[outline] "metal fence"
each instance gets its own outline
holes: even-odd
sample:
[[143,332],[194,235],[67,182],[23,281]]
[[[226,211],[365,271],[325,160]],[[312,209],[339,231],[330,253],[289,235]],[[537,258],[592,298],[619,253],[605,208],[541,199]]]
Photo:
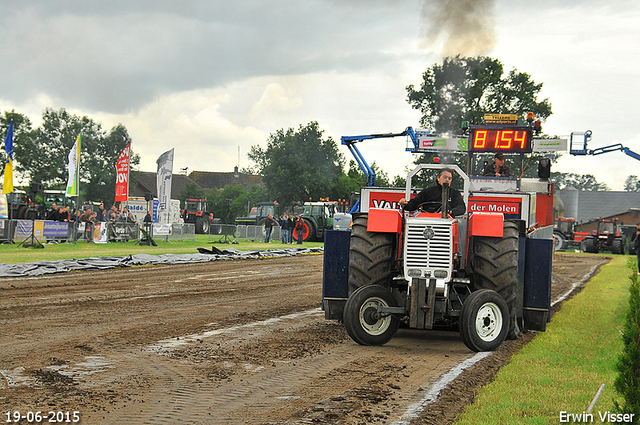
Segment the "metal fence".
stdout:
[[[11,243],[28,244],[93,242],[98,243],[140,241],[144,236],[137,224],[124,222],[108,223],[61,222],[45,220],[16,220],[0,219],[0,243]],[[156,239],[168,241],[172,240],[176,241],[195,240],[195,226],[191,224],[162,224],[154,223],[152,236]]]
[[[266,234],[264,226],[247,225],[237,225],[235,234],[238,239],[244,239],[256,241],[264,241]],[[273,226],[272,231],[270,236],[270,240],[281,240],[282,235],[282,231],[280,226]]]

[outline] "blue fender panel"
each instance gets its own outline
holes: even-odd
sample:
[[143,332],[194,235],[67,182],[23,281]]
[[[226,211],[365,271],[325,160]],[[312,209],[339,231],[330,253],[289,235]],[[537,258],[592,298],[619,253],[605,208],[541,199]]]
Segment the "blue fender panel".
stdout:
[[523,312],[525,329],[543,331],[546,329],[546,325],[550,320],[551,286],[553,250],[553,239],[527,239],[525,251],[525,277],[523,295]]

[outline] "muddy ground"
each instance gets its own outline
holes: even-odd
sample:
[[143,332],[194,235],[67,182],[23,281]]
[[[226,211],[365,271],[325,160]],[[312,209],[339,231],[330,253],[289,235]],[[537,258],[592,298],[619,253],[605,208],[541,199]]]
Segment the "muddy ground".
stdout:
[[[14,420],[14,413],[42,412],[44,422],[79,418],[82,424],[290,424],[329,423],[352,424],[392,423],[419,415],[412,423],[441,424],[451,420],[472,399],[477,389],[491,379],[502,364],[536,333],[529,333],[515,341],[505,342],[498,351],[471,366],[443,391],[437,401],[416,412],[414,407],[451,368],[476,355],[465,347],[457,332],[400,330],[391,342],[382,347],[361,347],[349,339],[340,323],[325,321],[320,308],[323,255],[306,255],[297,257],[254,260],[224,261],[173,266],[140,267],[96,272],[76,272],[36,278],[6,279],[0,285],[0,421]],[[600,257],[557,254],[554,265],[552,299],[557,299],[607,259]]]

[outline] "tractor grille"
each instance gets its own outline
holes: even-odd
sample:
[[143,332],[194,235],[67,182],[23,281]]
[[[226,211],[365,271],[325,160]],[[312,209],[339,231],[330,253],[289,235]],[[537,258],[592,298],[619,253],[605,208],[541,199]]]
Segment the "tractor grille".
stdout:
[[[405,265],[406,268],[419,268],[424,270],[443,269],[451,270],[452,264],[452,247],[453,243],[452,226],[452,220],[416,219],[408,219],[406,228],[405,251],[406,258]],[[425,231],[429,237],[429,239],[425,238]]]

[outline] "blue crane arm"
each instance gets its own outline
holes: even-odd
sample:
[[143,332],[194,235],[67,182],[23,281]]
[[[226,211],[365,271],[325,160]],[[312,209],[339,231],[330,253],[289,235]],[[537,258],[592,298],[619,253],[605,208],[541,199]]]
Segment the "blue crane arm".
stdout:
[[587,149],[587,144],[593,133],[589,130],[583,133],[584,139],[581,146],[578,142],[573,142],[573,137],[575,133],[571,133],[571,138],[570,153],[573,155],[598,155],[614,151],[622,151],[627,155],[637,160],[640,160],[640,154],[637,153],[625,147],[620,143],[594,149]]
[[406,130],[400,133],[389,133],[354,136],[342,136],[341,139],[342,144],[347,146],[354,157],[358,165],[367,178],[367,186],[375,186],[375,174],[355,145],[355,143],[365,140],[369,140],[379,138],[388,138],[400,136],[406,136],[410,137],[415,147],[419,146],[416,134],[412,127],[408,127]]

